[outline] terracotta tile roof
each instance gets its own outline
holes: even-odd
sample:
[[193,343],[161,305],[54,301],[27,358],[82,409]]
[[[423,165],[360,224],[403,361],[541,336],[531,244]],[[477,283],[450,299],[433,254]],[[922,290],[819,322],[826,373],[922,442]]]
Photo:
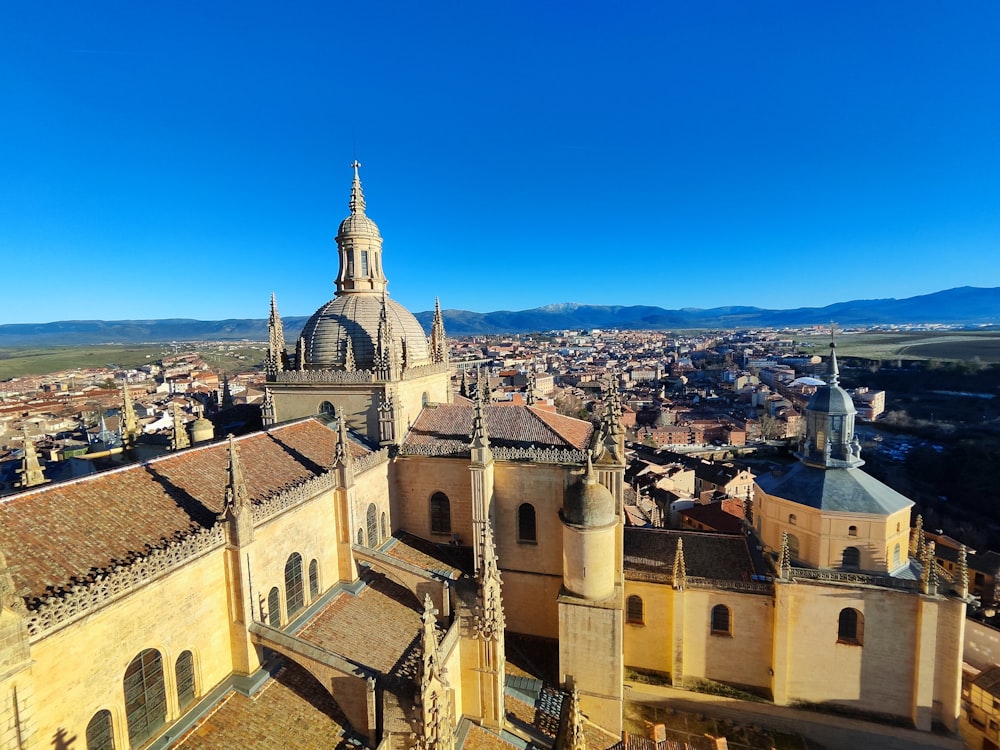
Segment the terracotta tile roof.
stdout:
[[410,563],[430,572],[453,579],[458,579],[466,572],[459,564],[454,548],[443,547],[405,532],[398,532],[381,547],[380,551],[389,556]]
[[670,581],[678,538],[682,536],[686,572],[688,576],[720,580],[751,581],[755,571],[745,537],[697,532],[629,527],[624,528],[624,564],[626,579],[632,571],[640,575],[662,575],[665,581]]
[[[508,447],[552,447],[562,449],[586,450],[594,429],[591,423],[528,406],[491,406],[485,407],[486,426],[492,445]],[[407,434],[403,446],[404,452],[409,446],[416,449],[432,445],[441,450],[458,454],[467,453],[472,429],[474,408],[466,402],[425,407]]]
[[215,710],[197,724],[173,746],[185,750],[270,750],[280,743],[277,738],[294,738],[294,747],[303,749],[342,750],[359,747],[342,735],[348,724],[332,697],[315,678],[294,662],[289,663],[252,698],[235,692],[227,696]]
[[[0,549],[5,554],[17,591],[29,601],[70,584],[73,579],[85,578],[118,562],[127,561],[167,541],[213,525],[222,507],[227,478],[228,448],[225,440],[60,484],[53,484],[5,498],[0,503]],[[251,500],[259,501],[324,472],[331,463],[337,434],[313,419],[309,419],[241,437],[236,442]],[[351,444],[356,456],[368,452],[359,445]]]
[[523,744],[515,744],[505,741],[495,734],[478,725],[471,724],[469,731],[464,742],[461,746],[461,750],[510,750],[513,748],[521,748]]
[[309,624],[297,633],[298,637],[385,674],[406,680],[415,680],[421,654],[419,640],[422,608],[413,593],[379,573],[369,570],[361,578],[367,584],[356,594],[346,591],[342,592],[310,620]]

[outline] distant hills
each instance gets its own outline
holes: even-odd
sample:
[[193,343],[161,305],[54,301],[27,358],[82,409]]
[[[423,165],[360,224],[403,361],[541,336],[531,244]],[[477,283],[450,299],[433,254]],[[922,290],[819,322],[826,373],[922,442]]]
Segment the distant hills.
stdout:
[[[779,327],[825,324],[835,320],[840,326],[935,323],[965,325],[1000,324],[1000,288],[962,287],[904,299],[853,300],[815,308],[776,309],[736,306],[705,309],[689,308],[674,310],[651,306],[606,306],[569,303],[555,304],[529,310],[480,313],[461,310],[444,310],[446,329],[452,335],[517,333],[563,329],[617,328],[622,329],[695,329]],[[219,321],[202,321],[186,319],[110,321],[64,321],[40,324],[0,324],[0,346],[55,346],[106,343],[156,343],[174,341],[267,340],[267,319],[231,319]],[[308,318],[288,317],[283,319],[290,346]],[[426,330],[430,329],[433,313],[428,311],[415,314]]]

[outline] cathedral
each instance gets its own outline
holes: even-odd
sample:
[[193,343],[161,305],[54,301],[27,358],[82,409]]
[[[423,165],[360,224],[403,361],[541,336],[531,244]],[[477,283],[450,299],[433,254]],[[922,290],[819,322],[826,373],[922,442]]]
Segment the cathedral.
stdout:
[[[840,386],[835,352],[831,349],[827,385],[818,389],[807,410],[807,431],[792,467],[757,480],[738,536],[624,527],[626,446],[617,391],[609,383],[604,412],[593,424],[530,405],[491,404],[484,386],[468,398],[454,394],[440,305],[429,338],[412,314],[388,295],[381,234],[368,212],[356,161],[348,212],[336,235],[339,265],[334,298],[317,309],[294,343],[286,342],[276,299],[271,301],[262,431],[216,441],[195,436],[195,445],[89,477],[30,488],[0,501],[0,748],[34,749],[347,747],[444,749],[488,747],[606,748],[620,745],[626,669],[692,688],[708,680],[748,689],[781,704],[824,704],[906,720],[918,728],[957,727],[968,578],[962,565],[949,579],[934,565],[932,545],[910,531],[911,502],[863,473],[851,401]],[[507,643],[515,633],[552,645],[558,685],[545,685],[508,661]]]

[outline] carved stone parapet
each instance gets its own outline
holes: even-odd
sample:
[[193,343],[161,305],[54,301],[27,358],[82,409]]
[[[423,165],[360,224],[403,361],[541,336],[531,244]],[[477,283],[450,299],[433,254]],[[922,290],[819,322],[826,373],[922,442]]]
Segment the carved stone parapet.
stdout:
[[373,371],[368,370],[323,370],[284,371],[276,373],[273,379],[269,377],[269,382],[286,383],[299,383],[320,384],[324,383],[337,384],[368,384],[376,382]]
[[212,528],[200,530],[182,538],[166,542],[163,547],[153,549],[144,555],[138,555],[130,562],[115,565],[111,568],[92,572],[86,579],[78,580],[68,587],[30,602],[26,623],[30,640],[35,641],[133,592],[140,587],[169,573],[195,558],[224,545],[225,536],[222,524],[216,524]]
[[492,447],[495,460],[516,461],[526,461],[540,463],[573,464],[578,465],[585,463],[587,459],[587,452],[573,449],[545,448],[532,448]]
[[359,458],[355,458],[353,462],[355,473],[356,475],[364,472],[374,467],[388,462],[389,458],[389,452],[388,447],[385,447]]
[[253,521],[255,525],[259,524],[289,508],[312,499],[323,492],[337,487],[337,479],[336,472],[327,472],[294,486],[285,488],[253,505]]

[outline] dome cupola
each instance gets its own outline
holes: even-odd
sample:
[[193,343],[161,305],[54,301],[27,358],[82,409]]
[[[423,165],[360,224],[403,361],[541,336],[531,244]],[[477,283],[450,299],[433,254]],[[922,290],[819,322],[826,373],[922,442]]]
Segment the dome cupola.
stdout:
[[854,431],[856,410],[851,397],[839,384],[839,368],[836,357],[835,344],[831,341],[826,385],[820,386],[810,400],[806,408],[806,435],[796,456],[808,465],[820,468],[851,468],[863,465],[864,461],[860,457],[860,444]]

